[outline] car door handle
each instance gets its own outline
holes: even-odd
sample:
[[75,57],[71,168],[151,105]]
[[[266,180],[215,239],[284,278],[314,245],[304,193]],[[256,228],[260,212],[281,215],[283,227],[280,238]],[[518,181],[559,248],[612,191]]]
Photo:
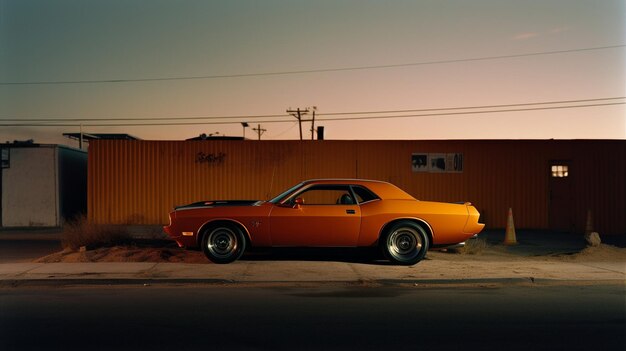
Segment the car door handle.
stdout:
[[356,213],[355,210],[351,209],[347,209],[346,212],[348,214],[354,214]]

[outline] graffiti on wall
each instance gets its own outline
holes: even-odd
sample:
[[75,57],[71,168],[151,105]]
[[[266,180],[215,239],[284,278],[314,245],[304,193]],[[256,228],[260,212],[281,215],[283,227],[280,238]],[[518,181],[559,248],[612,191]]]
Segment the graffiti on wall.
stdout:
[[196,155],[195,159],[195,163],[219,164],[223,163],[226,157],[226,154],[222,152],[216,153],[210,153],[198,152]]

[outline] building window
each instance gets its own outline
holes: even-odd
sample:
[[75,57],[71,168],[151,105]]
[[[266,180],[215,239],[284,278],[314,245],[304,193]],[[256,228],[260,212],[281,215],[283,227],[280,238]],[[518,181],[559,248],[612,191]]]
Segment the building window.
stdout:
[[551,168],[551,173],[552,177],[559,178],[569,177],[568,165],[552,165]]

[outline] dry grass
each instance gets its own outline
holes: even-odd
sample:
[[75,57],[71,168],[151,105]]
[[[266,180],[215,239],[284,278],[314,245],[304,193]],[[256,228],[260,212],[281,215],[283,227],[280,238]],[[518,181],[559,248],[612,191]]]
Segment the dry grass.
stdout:
[[84,246],[90,249],[128,243],[132,237],[124,226],[120,226],[97,224],[90,222],[85,216],[81,216],[73,220],[68,222],[64,225],[61,240],[62,246],[67,249],[76,250]]
[[466,241],[464,246],[457,251],[462,254],[473,255],[478,255],[483,253],[487,248],[487,243],[485,239],[481,239],[477,238],[478,239],[471,239]]

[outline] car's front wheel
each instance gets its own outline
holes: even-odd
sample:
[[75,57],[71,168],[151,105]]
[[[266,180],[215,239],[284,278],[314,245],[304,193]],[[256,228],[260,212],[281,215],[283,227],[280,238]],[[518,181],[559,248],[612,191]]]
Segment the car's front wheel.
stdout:
[[429,246],[429,241],[428,236],[422,227],[413,222],[403,221],[391,226],[385,233],[381,239],[380,245],[385,256],[393,263],[405,265],[412,265],[417,263],[424,258]]
[[208,259],[215,263],[222,264],[233,262],[241,257],[245,250],[246,243],[244,235],[240,229],[233,225],[228,224],[224,224],[208,229],[203,237],[202,248],[204,253]]

